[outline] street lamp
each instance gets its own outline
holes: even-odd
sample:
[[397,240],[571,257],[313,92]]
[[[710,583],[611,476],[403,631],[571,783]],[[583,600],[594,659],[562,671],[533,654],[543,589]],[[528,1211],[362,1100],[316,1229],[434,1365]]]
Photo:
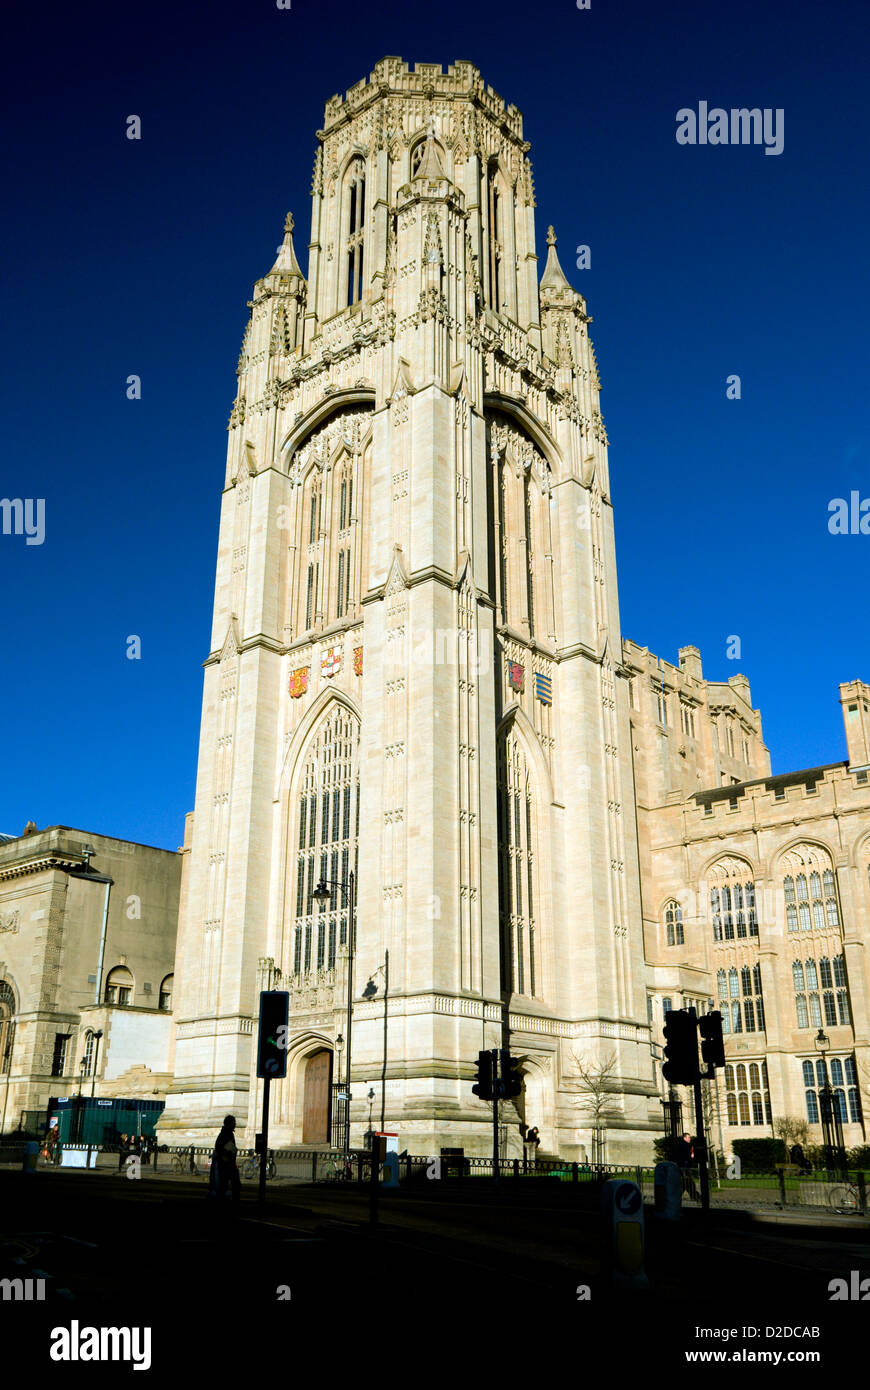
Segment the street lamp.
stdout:
[[820,1104],[826,1167],[829,1172],[844,1167],[844,1150],[842,1124],[838,1101],[830,1084],[829,1074],[825,1055],[830,1046],[830,1041],[821,1026],[813,1042],[821,1057],[824,1079],[824,1084],[820,1091]]
[[353,998],[353,976],[355,941],[355,872],[350,871],[347,883],[335,880],[321,879],[312,896],[320,908],[329,903],[332,897],[330,889],[335,888],[341,891],[348,910],[348,920],[347,943],[348,948],[347,1003],[345,1069],[345,1106],[344,1149],[346,1161],[349,1161],[350,1150],[351,1048]]

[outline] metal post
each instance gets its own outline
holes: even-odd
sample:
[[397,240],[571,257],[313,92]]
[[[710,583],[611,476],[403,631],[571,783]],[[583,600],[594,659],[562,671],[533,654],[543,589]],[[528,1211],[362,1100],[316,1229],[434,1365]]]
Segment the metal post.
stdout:
[[856,1176],[856,1180],[859,1196],[858,1200],[859,1206],[859,1212],[862,1216],[867,1214],[867,1199],[865,1173],[859,1172]]
[[491,1049],[492,1063],[493,1107],[493,1178],[494,1184],[498,1184],[499,1172],[499,1130],[498,1126],[499,1084],[499,1052],[497,1048]]
[[263,1078],[263,1098],[261,1151],[260,1160],[258,1201],[261,1205],[265,1202],[268,1159],[268,1138],[271,1077],[267,1076]]
[[699,1170],[702,1210],[708,1213],[710,1204],[709,1179],[704,1125],[701,1080],[699,1076],[694,1081],[694,1092],[696,1119],[696,1135],[699,1151]]

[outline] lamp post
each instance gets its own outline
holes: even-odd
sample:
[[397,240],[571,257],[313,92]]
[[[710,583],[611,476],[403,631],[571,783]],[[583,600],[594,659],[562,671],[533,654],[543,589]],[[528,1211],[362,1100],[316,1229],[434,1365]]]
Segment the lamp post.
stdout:
[[845,1167],[842,1125],[838,1102],[830,1083],[829,1074],[825,1055],[830,1046],[830,1041],[821,1026],[814,1040],[815,1046],[821,1057],[824,1079],[824,1084],[820,1091],[821,1115],[826,1168],[829,1172]]
[[348,948],[346,1036],[345,1041],[345,1102],[344,1150],[346,1162],[349,1162],[350,1149],[351,1047],[353,997],[353,977],[355,946],[355,874],[350,870],[347,883],[335,880],[321,879],[312,896],[320,908],[331,900],[330,888],[340,889],[348,910],[347,944]]

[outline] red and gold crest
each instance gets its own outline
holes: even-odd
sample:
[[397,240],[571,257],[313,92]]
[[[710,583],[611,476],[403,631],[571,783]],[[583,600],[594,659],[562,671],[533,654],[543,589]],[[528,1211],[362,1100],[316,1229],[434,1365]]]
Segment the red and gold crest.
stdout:
[[353,668],[355,675],[362,676],[363,672],[363,647],[358,647],[353,650]]
[[291,672],[289,683],[289,693],[292,698],[297,698],[306,693],[308,686],[309,667],[300,668]]

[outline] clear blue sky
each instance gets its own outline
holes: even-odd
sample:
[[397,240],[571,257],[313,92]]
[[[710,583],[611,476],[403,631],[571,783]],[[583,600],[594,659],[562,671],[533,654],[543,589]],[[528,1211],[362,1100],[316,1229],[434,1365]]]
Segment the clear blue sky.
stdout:
[[[188,4],[16,6],[5,26],[6,213],[2,222],[4,441],[0,496],[45,498],[47,531],[41,547],[0,535],[3,624],[0,831],[58,822],[174,848],[193,803],[203,659],[208,649],[219,506],[235,368],[253,281],[270,267],[288,208],[295,216],[304,269],[314,137],[327,97],[356,83],[387,53],[415,61],[472,60],[499,94],[522,109],[535,167],[539,247],[554,222],[564,269],[589,299],[609,433],[624,633],[673,662],[682,643],[700,646],[709,678],[747,672],[777,771],[844,757],[837,682],[870,675],[867,629],[868,537],[828,534],[828,500],[870,490],[868,459],[868,132],[866,8],[860,3],[646,3],[597,0],[584,12],[571,0],[352,4],[295,0],[286,12],[265,0]],[[676,144],[676,111],[708,104],[785,109],[785,151]],[[574,270],[573,247],[590,244],[592,269]],[[143,118],[141,142],[124,138],[129,113]],[[128,374],[142,376],[142,401],[125,399]],[[725,380],[740,374],[743,399],[726,401]],[[127,635],[141,636],[142,660],[126,660]],[[726,638],[741,637],[742,661],[726,661]]]

